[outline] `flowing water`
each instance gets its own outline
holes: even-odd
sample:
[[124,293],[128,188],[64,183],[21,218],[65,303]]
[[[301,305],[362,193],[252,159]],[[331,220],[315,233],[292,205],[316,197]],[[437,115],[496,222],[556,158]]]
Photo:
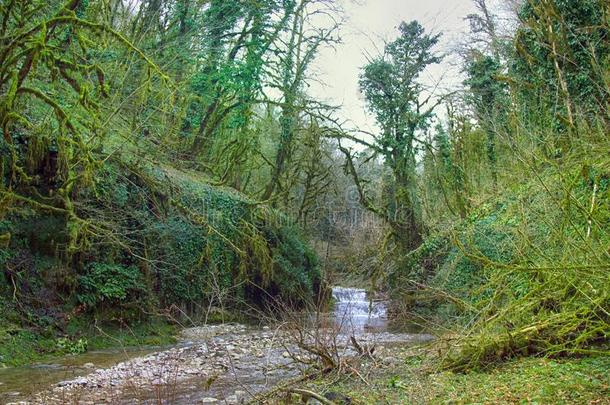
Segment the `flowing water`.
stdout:
[[[191,403],[208,395],[223,398],[234,390],[236,379],[254,391],[267,389],[280,380],[298,375],[299,370],[289,364],[291,359],[286,357],[282,346],[266,350],[261,363],[261,354],[255,355],[252,348],[255,343],[266,339],[271,343],[276,339],[272,328],[256,328],[241,326],[230,332],[225,331],[213,338],[208,337],[192,340],[186,333],[181,343],[171,347],[144,347],[128,350],[123,349],[89,352],[81,355],[58,358],[49,363],[23,367],[0,369],[0,403],[14,402],[28,398],[35,393],[55,387],[59,382],[81,378],[90,378],[100,371],[126,361],[130,364],[137,364],[142,358],[149,367],[162,361],[163,355],[180,349],[187,358],[201,352],[199,348],[215,342],[218,352],[213,356],[222,356],[229,351],[240,352],[231,354],[240,364],[231,363],[232,377],[220,377],[211,389],[203,392],[196,376],[197,368],[186,370],[186,374],[194,372],[193,379],[186,379],[186,385],[175,385],[176,403]],[[422,335],[419,330],[402,326],[398,330],[388,318],[387,302],[370,295],[363,289],[339,287],[333,287],[332,292],[334,307],[328,318],[345,338],[354,335],[364,339],[374,339],[380,342],[410,343],[428,339],[430,335]],[[136,398],[146,398],[151,388],[145,388]],[[277,367],[269,373],[262,368]],[[129,398],[122,397],[128,402],[118,401],[122,403],[129,403]],[[211,326],[205,328],[218,328]]]
[[335,302],[334,310],[331,316],[334,318],[335,322],[343,331],[348,332],[352,331],[357,332],[369,331],[370,332],[384,332],[388,327],[388,323],[386,302],[382,300],[376,300],[369,296],[364,289],[337,287],[333,287],[332,291],[332,295]]
[[51,362],[19,367],[0,368],[0,404],[21,400],[58,382],[71,379],[85,375],[100,367],[108,367],[119,362],[167,348],[150,346],[133,348],[92,351],[78,355],[68,355],[56,358]]

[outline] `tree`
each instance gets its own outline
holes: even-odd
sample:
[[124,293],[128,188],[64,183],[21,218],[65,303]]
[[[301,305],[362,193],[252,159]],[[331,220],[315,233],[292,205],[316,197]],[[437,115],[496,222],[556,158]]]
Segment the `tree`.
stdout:
[[420,75],[430,65],[440,62],[441,58],[432,50],[438,42],[440,34],[434,35],[427,34],[422,26],[416,21],[399,25],[400,36],[394,41],[386,45],[384,55],[372,60],[363,68],[359,83],[369,109],[375,116],[382,133],[374,139],[373,148],[383,156],[386,165],[391,169],[394,179],[391,203],[382,210],[376,209],[391,225],[395,239],[407,250],[415,249],[421,242],[423,230],[418,205],[418,197],[416,191],[416,156],[419,142],[418,133],[427,128],[439,101],[432,101],[433,94],[425,94],[424,85],[419,82]]
[[496,18],[491,12],[487,4],[487,0],[473,0],[477,13],[470,14],[466,17],[470,24],[471,36],[466,40],[469,41],[467,48],[470,54],[477,46],[487,53],[492,54],[494,59],[499,61],[502,49],[502,44],[498,32]]
[[[191,156],[195,157],[204,151],[207,158],[213,146],[214,135],[221,125],[233,116],[232,127],[247,126],[247,115],[261,89],[263,68],[271,46],[285,26],[294,9],[294,2],[270,0],[259,2],[231,2],[215,0],[210,3],[202,19],[202,29],[200,63],[191,83],[191,89],[198,97],[191,109],[195,111],[196,122],[186,121],[186,127],[194,126],[195,130],[190,150]],[[280,12],[279,20],[274,18],[276,12]]]
[[105,24],[90,21],[82,17],[87,13],[88,3],[76,0],[44,2],[33,0],[0,8],[0,34],[4,38],[0,42],[0,124],[3,134],[0,150],[0,171],[3,175],[0,185],[0,218],[15,206],[26,205],[41,212],[62,216],[68,238],[66,250],[70,255],[79,249],[84,235],[99,231],[99,227],[79,217],[73,199],[78,189],[93,185],[104,160],[100,155],[107,137],[101,124],[115,115],[103,106],[118,91],[110,83],[104,70],[110,65],[101,48],[103,43],[136,55],[148,69],[165,78],[156,65],[120,33]]
[[467,71],[468,79],[464,82],[469,87],[470,91],[469,95],[475,112],[476,119],[487,135],[487,153],[494,186],[497,186],[497,133],[503,126],[506,121],[506,116],[507,106],[509,102],[506,90],[506,85],[499,80],[502,68],[498,59],[479,53],[475,53],[472,60],[467,64]]
[[605,118],[605,125],[609,125],[610,119],[607,114],[610,97],[607,84],[607,56],[610,52],[610,34],[607,28],[607,20],[610,7],[605,0],[564,0],[560,1],[538,0],[531,0],[524,3],[519,14],[521,24],[516,35],[516,57],[511,66],[512,76],[519,87],[529,117],[535,116],[541,108],[551,111],[556,110],[553,127],[561,134],[558,146],[564,150],[569,146],[571,133],[575,129],[576,115],[581,114],[589,120],[594,120],[601,115]]
[[281,95],[280,108],[280,136],[275,155],[275,162],[270,169],[269,180],[261,196],[264,201],[270,199],[281,185],[281,180],[291,159],[295,136],[298,128],[299,116],[305,109],[311,111],[310,100],[303,96],[303,87],[306,83],[308,69],[315,58],[320,47],[326,45],[338,42],[335,34],[340,25],[332,18],[328,27],[317,27],[312,21],[314,17],[325,14],[330,15],[332,10],[333,2],[326,0],[298,0],[286,39],[281,39],[276,50],[278,58],[271,74],[272,79],[270,86],[280,91]]

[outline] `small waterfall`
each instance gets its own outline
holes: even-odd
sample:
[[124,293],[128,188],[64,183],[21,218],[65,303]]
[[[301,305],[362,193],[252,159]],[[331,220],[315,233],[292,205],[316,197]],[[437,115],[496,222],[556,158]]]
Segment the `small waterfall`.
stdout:
[[370,301],[368,295],[364,289],[360,289],[340,287],[332,287],[332,295],[335,301],[334,316],[337,323],[343,323],[358,329],[384,329],[386,324],[386,306],[384,302],[376,301]]

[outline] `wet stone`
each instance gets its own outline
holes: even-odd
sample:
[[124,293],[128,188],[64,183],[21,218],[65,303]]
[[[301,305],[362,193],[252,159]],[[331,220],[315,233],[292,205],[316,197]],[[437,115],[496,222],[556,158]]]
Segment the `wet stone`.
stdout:
[[[95,403],[114,403],[118,404],[147,403],[150,398],[133,397],[145,393],[152,396],[157,391],[165,396],[165,389],[153,388],[166,384],[175,384],[178,390],[176,404],[207,403],[219,403],[239,404],[250,397],[245,391],[233,391],[235,385],[226,385],[239,379],[252,393],[268,389],[283,379],[298,375],[303,366],[292,358],[311,359],[310,355],[298,349],[288,334],[281,331],[274,331],[268,326],[258,330],[241,325],[229,324],[185,329],[182,334],[184,339],[179,346],[122,362],[106,369],[96,369],[92,363],[81,367],[93,368],[87,376],[60,383],[34,396],[28,403],[35,405],[44,404],[80,403],[85,400]],[[370,333],[363,331],[358,333],[358,341],[362,344],[369,342],[381,343],[414,341],[414,335],[382,333]],[[349,341],[349,335],[341,335],[337,337],[342,353],[355,354]],[[363,300],[360,293],[350,295],[346,289],[339,298]],[[202,384],[210,382],[210,392],[202,391]],[[391,354],[387,350],[382,358]]]

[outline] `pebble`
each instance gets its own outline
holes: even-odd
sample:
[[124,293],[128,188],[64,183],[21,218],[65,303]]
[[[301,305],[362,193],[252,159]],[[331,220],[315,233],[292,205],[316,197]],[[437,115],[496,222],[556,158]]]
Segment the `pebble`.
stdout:
[[[200,391],[202,381],[209,380],[215,396],[227,396],[225,402],[211,396],[202,399],[199,403],[221,403],[238,404],[251,395],[244,391],[228,391],[236,379],[248,385],[248,391],[255,392],[265,389],[266,377],[271,385],[281,380],[298,376],[304,366],[291,358],[313,358],[293,345],[290,335],[280,332],[270,332],[269,325],[257,331],[241,325],[229,324],[190,328],[183,331],[183,340],[181,346],[124,361],[106,369],[96,369],[94,363],[86,363],[82,367],[92,369],[90,374],[60,383],[34,396],[28,403],[36,405],[62,403],[77,403],[82,397],[94,403],[106,403],[120,394],[129,395],[134,389],[142,391],[150,390],[152,385],[179,384],[181,390],[196,383]],[[401,336],[383,333],[358,336],[361,342],[413,341],[413,335]],[[339,340],[348,353],[356,354],[350,347],[349,336],[342,336]],[[400,362],[394,357],[381,357],[384,362]],[[188,392],[198,391],[186,388]]]
[[152,380],[151,385],[156,386],[164,385],[165,383],[165,381],[164,380],[160,378],[157,378]]
[[398,365],[402,363],[401,360],[398,359],[390,356],[388,357],[383,358],[383,363],[389,365]]

